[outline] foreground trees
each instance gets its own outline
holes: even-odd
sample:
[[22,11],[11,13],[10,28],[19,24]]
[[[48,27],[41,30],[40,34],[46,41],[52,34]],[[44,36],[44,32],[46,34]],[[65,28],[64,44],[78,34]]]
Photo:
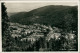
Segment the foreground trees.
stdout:
[[2,6],[1,12],[2,10],[1,14],[2,12],[2,50],[5,51],[10,51],[11,49],[12,44],[13,44],[10,31],[9,24],[9,17],[7,15],[6,9],[7,9],[4,4],[5,3],[1,3],[1,8]]

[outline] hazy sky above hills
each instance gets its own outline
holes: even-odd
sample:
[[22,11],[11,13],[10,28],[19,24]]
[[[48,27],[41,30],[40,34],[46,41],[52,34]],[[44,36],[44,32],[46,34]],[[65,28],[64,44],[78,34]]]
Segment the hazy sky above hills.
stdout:
[[78,5],[77,2],[29,2],[25,3],[27,2],[23,3],[22,2],[20,3],[7,3],[9,2],[5,3],[5,5],[7,8],[7,12],[21,12],[26,11],[27,12],[37,8],[49,5],[59,5],[72,6],[77,6]]

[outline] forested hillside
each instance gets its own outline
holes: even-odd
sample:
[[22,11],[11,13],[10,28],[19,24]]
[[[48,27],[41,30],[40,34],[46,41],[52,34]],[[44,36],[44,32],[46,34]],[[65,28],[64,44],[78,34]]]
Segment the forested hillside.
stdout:
[[68,28],[68,27],[73,30],[76,30],[77,28],[76,29],[77,25],[77,14],[78,14],[77,10],[77,6],[64,6],[58,5],[60,6],[49,5],[51,6],[46,6],[36,9],[33,10],[28,12],[20,12],[11,16],[10,17],[11,22],[16,22],[22,24],[31,24],[36,23],[48,25],[55,26],[61,28]]

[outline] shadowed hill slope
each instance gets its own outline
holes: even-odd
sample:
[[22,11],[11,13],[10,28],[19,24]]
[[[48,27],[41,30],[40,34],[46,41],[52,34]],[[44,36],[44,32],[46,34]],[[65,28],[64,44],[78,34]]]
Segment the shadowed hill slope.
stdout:
[[10,16],[10,21],[12,22],[16,22],[22,24],[31,24],[36,23],[48,25],[55,26],[61,28],[65,28],[73,30],[76,30],[77,29],[77,25],[78,13],[77,6],[64,6],[58,5],[60,6],[56,5],[58,6],[50,5],[48,6],[46,6],[38,8],[28,12],[20,12],[16,14]]

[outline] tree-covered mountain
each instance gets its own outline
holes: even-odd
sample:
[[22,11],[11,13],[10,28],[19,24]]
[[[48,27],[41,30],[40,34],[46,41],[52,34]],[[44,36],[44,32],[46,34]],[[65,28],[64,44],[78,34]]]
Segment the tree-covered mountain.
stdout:
[[13,15],[17,14],[17,12],[9,12],[7,13],[8,17],[9,17]]
[[78,14],[78,7],[76,6],[68,6],[54,5],[48,5],[50,6],[46,6],[38,8],[28,12],[20,12],[16,14],[11,15],[10,17],[10,21],[12,22],[16,22],[22,24],[31,24],[36,23],[48,25],[54,26],[65,29],[72,30],[77,30]]

